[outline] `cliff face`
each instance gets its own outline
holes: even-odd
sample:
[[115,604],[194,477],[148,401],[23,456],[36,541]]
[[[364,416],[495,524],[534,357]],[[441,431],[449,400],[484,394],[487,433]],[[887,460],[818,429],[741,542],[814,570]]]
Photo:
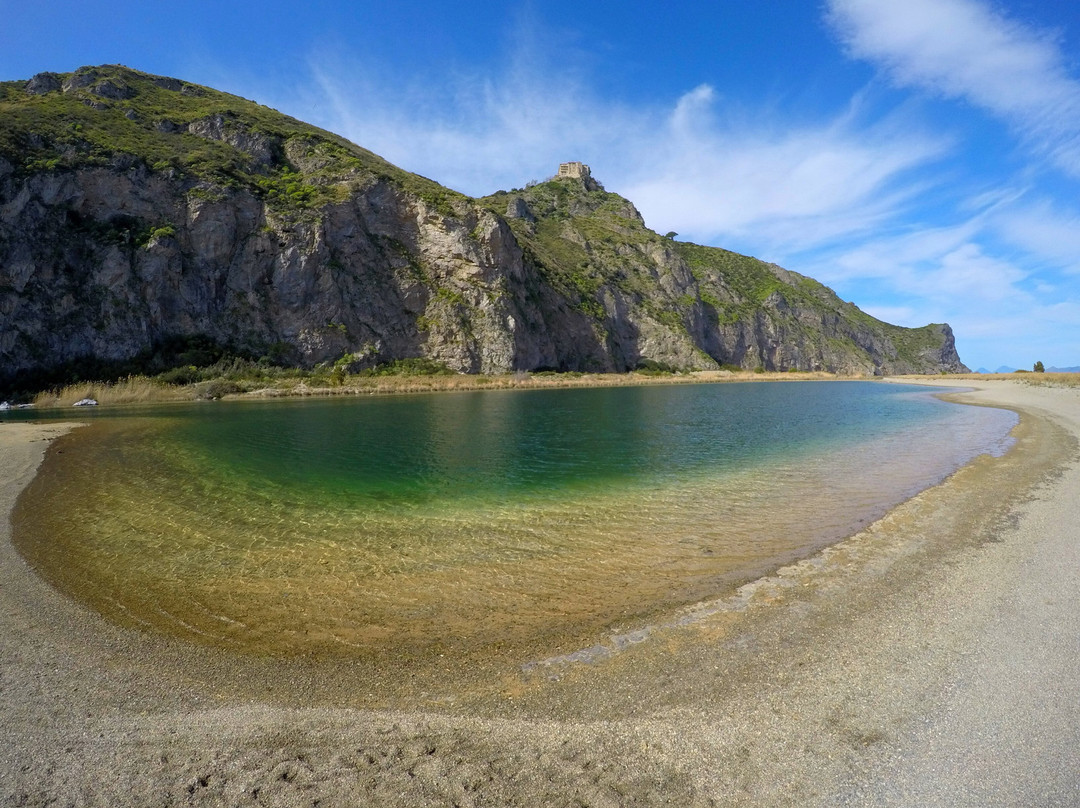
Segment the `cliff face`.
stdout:
[[83,355],[119,359],[134,355],[155,341],[170,335],[205,335],[222,342],[266,352],[273,347],[292,361],[308,365],[358,351],[375,360],[426,354],[466,371],[509,369],[520,352],[516,319],[524,319],[505,291],[523,279],[521,256],[504,222],[482,210],[463,210],[461,216],[448,219],[385,180],[320,209],[315,216],[289,217],[244,190],[223,189],[212,195],[196,194],[139,166],[122,172],[109,167],[36,175],[18,183],[16,194],[3,196],[4,271],[0,308],[6,318],[0,350],[6,366],[29,367],[34,360],[73,359]]
[[480,200],[492,210],[503,208],[513,233],[543,281],[597,326],[602,355],[586,357],[608,369],[632,368],[647,360],[679,367],[707,368],[724,365],[771,370],[823,370],[855,374],[964,372],[948,325],[930,325],[917,329],[899,328],[874,319],[812,279],[753,258],[720,249],[673,241],[647,229],[633,204],[587,181],[555,180],[521,191],[502,193]]
[[879,373],[963,371],[947,325],[904,330],[872,319],[813,281],[745,256],[668,240],[647,229],[632,204],[586,178],[557,180],[475,201],[397,168],[353,144],[245,100],[194,85],[112,66],[0,84],[0,385],[34,372],[85,360],[126,360],[169,338],[199,336],[280,361],[306,365],[349,357],[355,367],[422,356],[470,373],[540,369],[616,371],[651,363],[701,369],[726,365]]

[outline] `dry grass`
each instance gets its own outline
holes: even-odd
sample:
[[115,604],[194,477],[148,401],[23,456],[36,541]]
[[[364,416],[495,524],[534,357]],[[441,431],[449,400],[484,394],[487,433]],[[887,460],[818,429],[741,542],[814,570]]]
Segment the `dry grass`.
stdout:
[[204,381],[188,385],[173,385],[136,375],[117,382],[85,382],[39,393],[32,402],[39,408],[69,407],[79,400],[90,398],[102,405],[153,403],[211,398],[395,395],[449,391],[568,388],[774,380],[788,381],[835,379],[836,375],[824,373],[765,373],[714,371],[704,371],[689,374],[609,373],[592,374],[564,373],[477,375],[417,375],[347,376],[342,384],[334,385],[326,376],[291,377],[277,379],[270,383],[247,380],[217,383]]
[[[865,379],[872,377],[848,377],[822,372],[765,372],[701,371],[687,374],[615,373],[582,374],[574,373],[519,373],[494,375],[419,375],[347,376],[341,385],[332,385],[326,377],[282,378],[256,389],[256,381],[240,381],[226,386],[233,391],[224,397],[277,397],[394,395],[449,391],[539,389],[761,381],[787,381]],[[215,395],[212,381],[189,385],[169,385],[142,376],[135,376],[113,383],[81,383],[38,394],[33,401],[37,407],[67,407],[84,398],[93,398],[103,405],[183,401]],[[1038,386],[1080,387],[1080,373],[1011,373],[1007,374],[958,374],[904,377],[909,379],[988,380],[1004,380]]]
[[1028,385],[1039,386],[1068,387],[1073,388],[1080,387],[1080,373],[1025,373],[1023,374],[1008,374],[1015,380]]
[[1014,373],[986,374],[973,373],[967,374],[951,374],[945,377],[937,376],[912,376],[902,377],[911,379],[928,378],[938,379],[945,378],[958,381],[971,380],[985,381],[989,380],[1008,381],[1033,386],[1060,387],[1073,388],[1080,387],[1080,373],[1039,373],[1024,371],[1012,372]]
[[563,388],[679,384],[769,380],[774,381],[822,380],[837,379],[837,375],[825,373],[765,373],[717,371],[704,371],[677,375],[640,373],[562,374],[535,374],[523,373],[492,375],[460,375],[349,377],[339,386],[323,386],[303,380],[285,382],[239,395],[249,397],[323,396],[354,395],[385,395],[451,391]]
[[79,400],[90,398],[102,405],[149,403],[183,400],[189,400],[195,397],[192,388],[163,384],[141,376],[134,376],[115,382],[90,382],[73,384],[57,389],[42,392],[36,395],[33,402],[36,407],[69,407]]

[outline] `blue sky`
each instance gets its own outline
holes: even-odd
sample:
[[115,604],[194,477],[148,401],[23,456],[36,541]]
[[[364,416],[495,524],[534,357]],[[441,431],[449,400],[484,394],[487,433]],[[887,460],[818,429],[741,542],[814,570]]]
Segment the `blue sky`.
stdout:
[[476,196],[550,177],[560,161],[582,159],[606,188],[632,199],[653,229],[763,258],[818,279],[878,318],[906,326],[950,322],[962,360],[972,367],[1080,366],[1080,4],[1057,0],[795,0],[650,3],[638,2],[344,2],[75,2],[2,2],[0,79],[22,79],[44,70],[63,72],[88,64],[119,63],[224,89],[340,133],[399,165]]

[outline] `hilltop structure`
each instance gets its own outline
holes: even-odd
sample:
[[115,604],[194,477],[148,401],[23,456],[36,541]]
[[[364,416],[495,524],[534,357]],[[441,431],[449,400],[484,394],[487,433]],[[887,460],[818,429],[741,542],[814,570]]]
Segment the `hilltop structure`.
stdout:
[[567,177],[583,179],[591,176],[591,171],[589,166],[577,161],[573,161],[560,164],[557,177]]
[[575,179],[581,182],[584,187],[587,191],[600,191],[604,190],[602,185],[592,177],[591,170],[589,166],[579,161],[560,163],[558,172],[553,179]]

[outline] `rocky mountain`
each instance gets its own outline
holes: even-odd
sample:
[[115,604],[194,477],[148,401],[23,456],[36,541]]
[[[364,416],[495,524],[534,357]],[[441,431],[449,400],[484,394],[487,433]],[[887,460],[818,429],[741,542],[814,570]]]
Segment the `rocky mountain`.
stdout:
[[170,343],[199,340],[272,361],[308,366],[344,358],[355,367],[420,356],[470,374],[536,369],[622,371],[644,366],[702,369],[726,366],[878,373],[963,371],[947,324],[908,330],[878,321],[809,278],[736,253],[672,240],[650,231],[631,202],[607,191],[585,173],[475,200],[400,169],[350,142],[247,100],[190,83],[105,65],[0,84],[0,387],[44,375],[123,365]]

